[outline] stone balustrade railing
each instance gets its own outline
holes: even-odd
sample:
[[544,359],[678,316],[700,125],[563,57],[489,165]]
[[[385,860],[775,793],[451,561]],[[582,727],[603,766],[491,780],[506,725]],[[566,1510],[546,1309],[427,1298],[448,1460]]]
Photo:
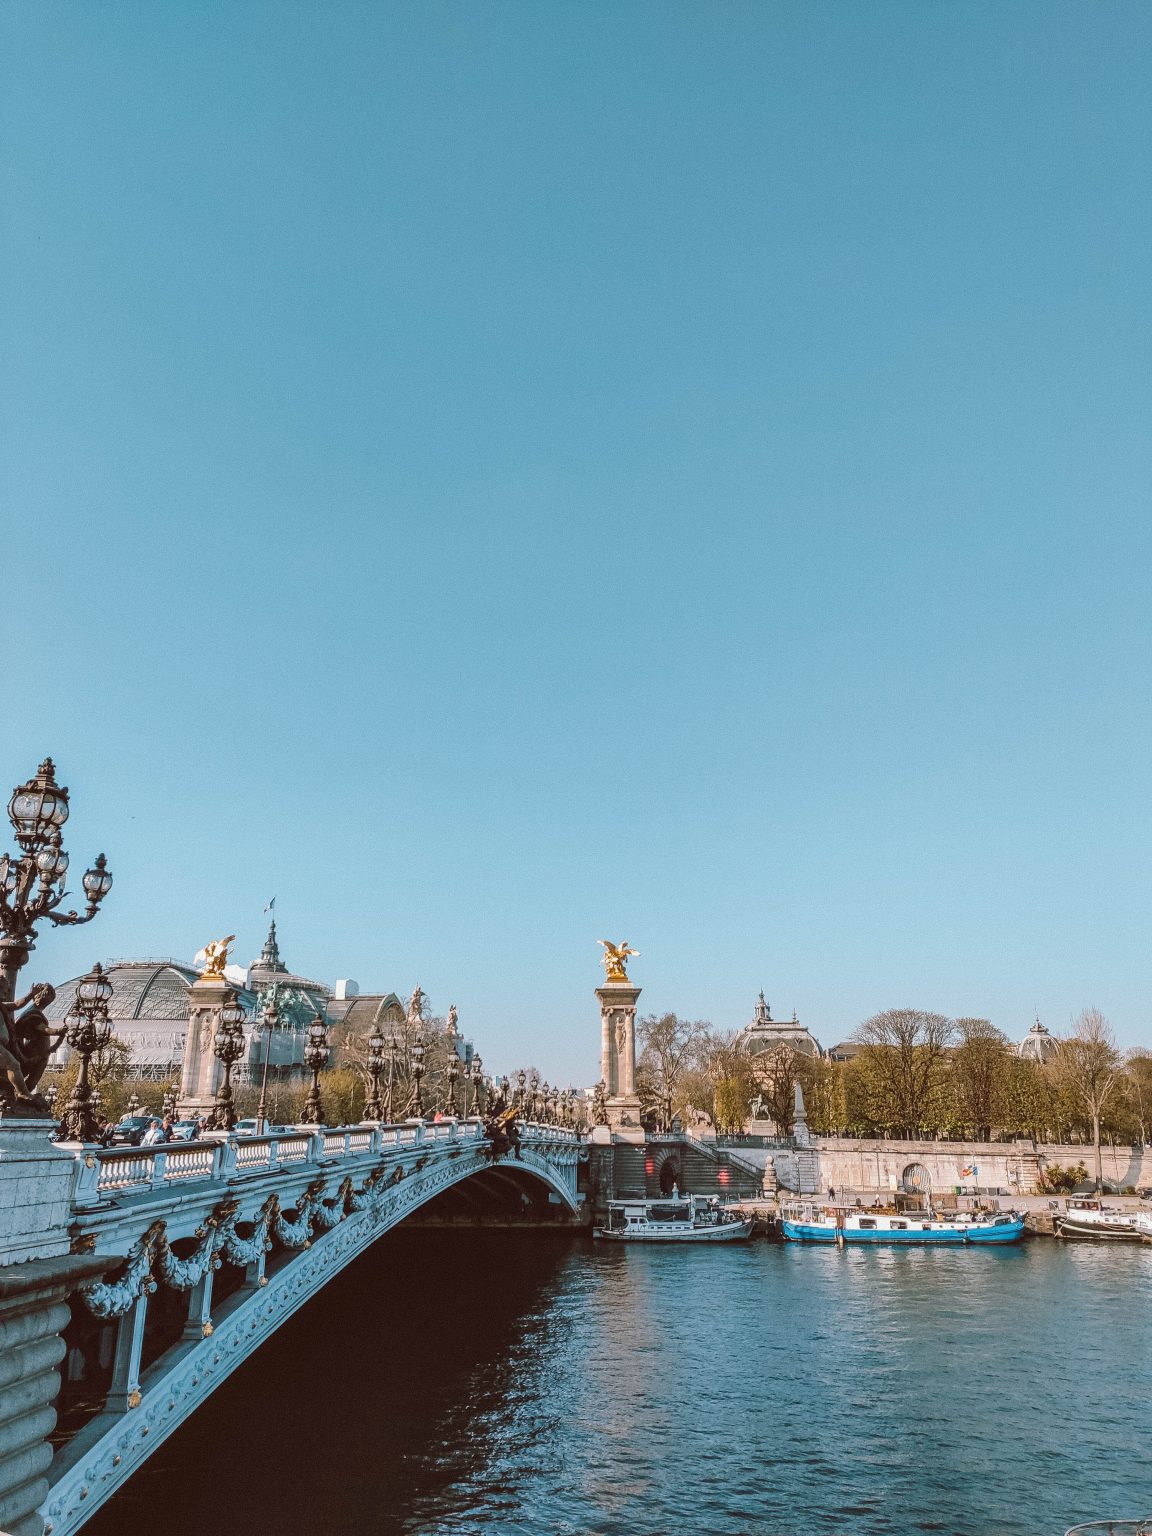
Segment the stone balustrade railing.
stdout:
[[[330,1164],[343,1158],[381,1156],[395,1150],[445,1142],[473,1142],[483,1137],[483,1123],[478,1119],[425,1121],[329,1128],[295,1127],[287,1131],[254,1136],[221,1136],[191,1143],[168,1143],[151,1147],[113,1148],[83,1147],[76,1152],[79,1164],[73,1198],[74,1207],[82,1209],[98,1205],[111,1196],[161,1189],[193,1181],[227,1183],[301,1164]],[[521,1143],[577,1141],[577,1132],[566,1127],[529,1123],[521,1127]]]

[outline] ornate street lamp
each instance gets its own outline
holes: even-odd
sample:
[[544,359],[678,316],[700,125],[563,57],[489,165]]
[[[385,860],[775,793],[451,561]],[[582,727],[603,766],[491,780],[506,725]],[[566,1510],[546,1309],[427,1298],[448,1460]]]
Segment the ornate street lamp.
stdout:
[[540,1079],[537,1073],[533,1072],[529,1085],[530,1089],[529,1110],[528,1118],[535,1120],[538,1114],[539,1102]]
[[448,1096],[446,1109],[449,1116],[455,1118],[458,1113],[456,1094],[456,1084],[459,1078],[460,1070],[459,1061],[453,1050],[447,1069]]
[[368,1039],[368,1068],[372,1085],[371,1093],[365,1105],[364,1118],[368,1120],[382,1121],[383,1109],[380,1096],[380,1079],[383,1068],[385,1049],[385,1036],[377,1023]]
[[96,1112],[99,1102],[98,1093],[90,1087],[89,1072],[91,1057],[106,1047],[113,1033],[107,1005],[114,991],[98,962],[77,986],[75,1001],[66,1021],[68,1043],[80,1058],[80,1067],[76,1083],[61,1118],[60,1139],[90,1142],[98,1139]]
[[229,990],[219,1013],[219,1023],[213,1046],[214,1053],[224,1066],[224,1077],[217,1091],[211,1122],[212,1129],[230,1131],[237,1125],[231,1081],[231,1070],[243,1054],[245,1043],[243,1025],[246,1017],[243,1007],[238,1003],[235,991]]
[[411,1069],[413,1084],[410,1106],[412,1118],[423,1119],[423,1107],[421,1083],[425,1072],[424,1059],[426,1048],[422,1040],[416,1039],[410,1047]]
[[77,925],[91,921],[111,887],[112,878],[102,853],[81,878],[88,905],[84,913],[59,910],[68,893],[63,884],[70,860],[61,843],[61,830],[69,815],[68,790],[56,783],[54,763],[49,757],[42,762],[35,777],[14,790],[7,809],[21,851],[18,856],[0,855],[0,1002],[11,1003],[16,995],[17,978],[35,944],[37,926],[44,918],[56,925]]
[[516,1101],[523,1116],[525,1113],[526,1090],[527,1076],[526,1070],[522,1069],[517,1074],[518,1086],[516,1096]]
[[57,1084],[53,1083],[46,1090],[45,1097],[48,1103],[50,1111],[54,1114],[56,1104],[59,1094],[59,1088]]
[[472,1058],[470,1077],[472,1092],[472,1114],[476,1116],[483,1115],[483,1066],[482,1059],[477,1055]]
[[162,1114],[166,1117],[170,1117],[174,1114],[176,1105],[176,1094],[171,1090],[166,1090],[162,1099]]
[[126,1105],[126,1114],[133,1117],[137,1115],[140,1107],[140,1100],[138,1095],[135,1091],[130,1095]]
[[304,1063],[312,1071],[312,1082],[300,1120],[306,1124],[323,1125],[325,1121],[319,1086],[319,1073],[328,1062],[329,1050],[326,1021],[317,1013],[308,1028],[308,1040],[303,1051]]

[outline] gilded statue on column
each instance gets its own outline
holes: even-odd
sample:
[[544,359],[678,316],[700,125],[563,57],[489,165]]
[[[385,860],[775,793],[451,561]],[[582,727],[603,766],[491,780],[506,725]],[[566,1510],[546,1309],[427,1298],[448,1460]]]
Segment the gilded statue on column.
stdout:
[[609,982],[628,982],[627,963],[629,957],[639,956],[639,952],[630,947],[626,940],[617,945],[603,940],[598,941],[605,951],[602,959]]
[[226,966],[231,945],[235,942],[235,934],[221,940],[208,943],[203,949],[204,965],[200,979],[224,979]]

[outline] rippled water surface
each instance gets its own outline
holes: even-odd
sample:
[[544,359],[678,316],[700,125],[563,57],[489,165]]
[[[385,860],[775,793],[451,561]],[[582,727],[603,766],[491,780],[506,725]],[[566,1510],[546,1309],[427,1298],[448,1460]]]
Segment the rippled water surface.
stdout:
[[210,1531],[336,1536],[366,1533],[699,1533],[704,1536],[942,1532],[957,1536],[1057,1536],[1076,1520],[1152,1512],[1152,1249],[1032,1242],[1010,1250],[839,1251],[757,1243],[712,1249],[602,1247],[549,1235],[391,1233],[274,1336],[85,1528],[91,1536],[156,1531],[162,1536],[201,1536]]

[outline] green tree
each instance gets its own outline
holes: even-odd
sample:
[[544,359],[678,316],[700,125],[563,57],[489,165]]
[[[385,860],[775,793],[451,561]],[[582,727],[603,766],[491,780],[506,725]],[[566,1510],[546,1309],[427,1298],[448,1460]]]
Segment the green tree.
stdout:
[[863,1047],[856,1058],[865,1089],[865,1099],[873,1118],[883,1118],[890,1128],[899,1128],[906,1136],[914,1136],[930,1122],[939,1090],[945,1052],[955,1032],[952,1022],[943,1016],[919,1010],[897,1009],[877,1014],[860,1026],[855,1037]]
[[954,1024],[960,1041],[952,1052],[948,1077],[950,1094],[956,1122],[964,1132],[978,1139],[988,1140],[1005,1098],[1005,1088],[1011,1058],[1008,1038],[986,1019],[960,1018]]

